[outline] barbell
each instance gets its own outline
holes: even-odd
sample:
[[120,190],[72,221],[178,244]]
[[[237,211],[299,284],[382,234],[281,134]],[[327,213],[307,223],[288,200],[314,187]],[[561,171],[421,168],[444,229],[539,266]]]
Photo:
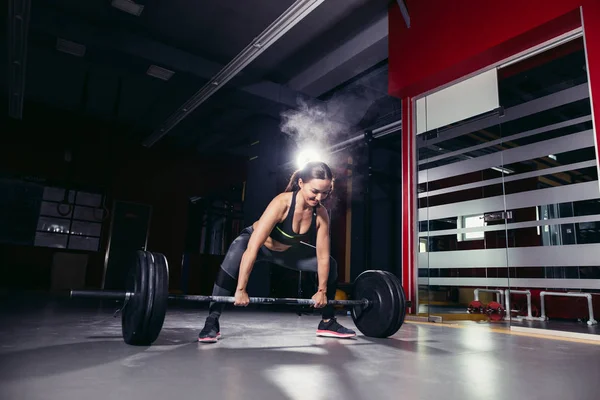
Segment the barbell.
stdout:
[[[136,252],[136,263],[127,276],[126,291],[94,290],[70,290],[70,298],[87,298],[119,300],[124,302],[121,312],[122,334],[125,344],[149,346],[158,338],[166,316],[167,304],[169,300],[181,301],[204,302],[233,303],[235,297],[221,296],[179,295],[168,295],[169,272],[166,257],[159,253],[140,250]],[[391,273],[378,270],[367,270],[358,275],[353,286],[353,300],[329,300],[327,304],[334,305],[350,306],[352,318],[358,330],[366,336],[371,337],[383,338],[391,336],[399,330],[404,321],[406,313],[406,304],[405,295],[399,279]],[[249,297],[250,303],[267,304],[287,304],[314,305],[314,301],[310,299]]]

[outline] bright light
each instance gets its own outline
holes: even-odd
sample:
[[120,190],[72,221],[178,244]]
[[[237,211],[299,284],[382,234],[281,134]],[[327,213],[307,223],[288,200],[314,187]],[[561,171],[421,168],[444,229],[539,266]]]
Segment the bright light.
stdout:
[[516,172],[512,170],[507,168],[501,167],[491,167],[492,170],[495,170],[504,174],[510,174]]
[[307,163],[313,161],[323,161],[323,157],[322,156],[319,152],[314,149],[305,149],[299,152],[296,160],[297,166],[297,168],[301,168]]

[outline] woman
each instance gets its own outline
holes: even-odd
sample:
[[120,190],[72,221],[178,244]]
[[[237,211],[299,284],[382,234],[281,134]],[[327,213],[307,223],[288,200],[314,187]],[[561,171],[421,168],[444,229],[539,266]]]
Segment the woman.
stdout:
[[[264,261],[300,271],[316,272],[318,276],[318,289],[312,298],[315,308],[323,308],[322,317],[317,329],[317,336],[348,338],[356,336],[355,332],[340,325],[334,316],[334,308],[326,303],[335,298],[337,274],[337,264],[330,254],[329,227],[329,218],[326,210],[320,203],[332,192],[334,179],[330,169],[324,162],[310,162],[293,174],[285,191],[272,200],[258,221],[243,230],[239,236],[232,242],[218,273],[213,292],[214,296],[231,296],[234,291],[235,305],[246,306],[250,303],[246,288],[250,274],[255,262]],[[224,307],[224,303],[211,303],[205,325],[199,335],[199,342],[214,343],[220,338],[219,318]],[[304,243],[310,238],[316,236],[316,247]]]

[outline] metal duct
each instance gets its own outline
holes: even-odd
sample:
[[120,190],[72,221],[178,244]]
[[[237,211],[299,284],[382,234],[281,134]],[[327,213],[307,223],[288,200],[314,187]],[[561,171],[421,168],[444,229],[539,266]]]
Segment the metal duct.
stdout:
[[8,5],[8,64],[9,74],[8,78],[9,102],[9,116],[16,119],[22,119],[23,111],[26,67],[28,34],[30,15],[30,0],[9,0]]
[[188,115],[222,87],[251,62],[274,43],[289,30],[303,19],[325,0],[298,0],[271,24],[229,63],[224,67],[205,85],[166,120],[160,127],[144,140],[143,145],[149,147],[156,143]]
[[[331,155],[347,149],[353,146],[357,143],[365,144],[365,136],[369,131],[372,135],[373,139],[381,138],[396,132],[400,132],[402,128],[402,120],[400,119],[383,126],[373,129],[360,130],[356,135],[352,137],[329,147],[324,150],[324,155]],[[294,161],[289,161],[279,166],[284,168],[293,165]]]
[[[372,129],[373,138],[375,139],[383,137],[395,132],[400,131],[402,127],[402,120],[398,120],[378,128]],[[347,148],[351,145],[359,141],[364,140],[366,130],[362,131],[352,138],[348,139],[329,147],[326,151],[331,154],[336,152],[341,151]]]
[[400,9],[403,18],[408,29],[409,28],[411,27],[410,15],[409,14],[408,9],[404,1],[405,0],[397,0],[397,3]]

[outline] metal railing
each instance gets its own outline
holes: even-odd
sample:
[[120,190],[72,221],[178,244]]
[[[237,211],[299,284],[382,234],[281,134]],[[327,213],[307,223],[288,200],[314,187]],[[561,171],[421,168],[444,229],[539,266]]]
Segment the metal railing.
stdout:
[[527,316],[516,316],[511,318],[519,321],[524,320],[535,320],[532,314],[532,299],[530,290],[517,290],[505,289],[505,295],[506,309],[509,313],[511,310],[511,304],[510,295],[511,293],[518,294],[525,294],[527,298]]
[[474,299],[475,301],[479,301],[479,293],[482,292],[492,293],[496,293],[496,301],[501,304],[504,304],[504,293],[502,290],[498,289],[488,289],[478,288],[474,290]]
[[545,297],[548,296],[578,297],[582,297],[587,299],[589,318],[587,322],[588,325],[595,325],[598,323],[594,318],[593,306],[592,301],[592,294],[590,293],[559,292],[553,292],[541,291],[540,293],[541,305],[541,312],[540,317],[533,319],[543,321],[547,321],[548,319],[545,312]]
[[474,290],[474,300],[479,302],[479,293],[481,292],[496,293],[496,301],[499,303],[504,305],[507,312],[510,316],[511,308],[510,294],[525,294],[527,298],[527,315],[523,316],[509,317],[516,320],[528,320],[547,321],[545,301],[546,296],[579,297],[587,299],[589,318],[587,322],[588,325],[596,325],[597,321],[594,316],[592,297],[593,294],[589,293],[563,292],[552,292],[544,291],[540,292],[541,310],[539,318],[532,315],[532,298],[530,290],[519,290],[505,289],[504,291],[500,289],[488,289],[478,288]]

